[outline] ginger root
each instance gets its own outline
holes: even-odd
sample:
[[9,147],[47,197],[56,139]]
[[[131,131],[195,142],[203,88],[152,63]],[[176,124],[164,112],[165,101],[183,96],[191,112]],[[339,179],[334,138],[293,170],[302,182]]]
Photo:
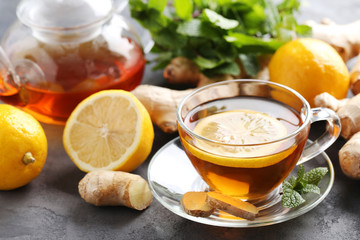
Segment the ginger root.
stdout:
[[345,139],[349,139],[351,136],[360,131],[360,94],[357,95],[349,99],[338,100],[330,94],[326,93],[322,93],[315,97],[314,102],[316,107],[327,107],[337,112],[338,115],[341,121],[342,128],[341,132],[341,136],[345,138]]
[[315,97],[315,106],[320,107],[327,107],[337,112],[340,118],[342,127],[341,136],[350,140],[339,150],[339,161],[341,168],[345,175],[355,179],[360,179],[360,93],[349,99],[345,99],[339,100],[327,93],[323,93]]
[[220,193],[211,191],[212,192],[188,192],[184,194],[180,202],[183,207],[184,211],[188,214],[197,217],[208,217],[217,209],[221,210],[237,217],[240,217],[249,220],[254,220],[259,211],[255,206],[248,202],[243,201]]
[[342,107],[350,100],[348,98],[339,100],[337,99],[333,96],[326,92],[323,93],[318,95],[314,98],[314,102],[316,107],[323,107],[328,108],[336,112]]
[[166,66],[163,72],[163,76],[169,83],[176,84],[184,84],[196,86],[198,83],[202,74],[201,74],[197,65],[191,60],[187,58],[183,57],[177,57],[173,59],[172,59],[170,63]]
[[360,179],[360,132],[358,132],[343,146],[339,152],[339,160],[340,166],[344,174],[351,178],[356,179]]
[[236,199],[232,197],[216,192],[208,192],[207,195],[207,200],[210,205],[214,208],[219,209],[235,216],[250,220],[254,220],[259,211],[258,210],[255,206],[248,202],[245,202],[239,199]]
[[191,60],[187,58],[183,57],[175,57],[165,68],[163,72],[163,76],[169,83],[174,84],[178,84],[189,85],[195,87],[199,87],[219,81],[234,79],[234,77],[228,74],[218,75],[211,78],[206,76],[200,72],[198,66]]
[[207,201],[207,193],[205,192],[188,192],[183,195],[183,196],[180,202],[185,212],[190,215],[197,217],[207,217],[211,215],[214,211],[216,209],[212,207]]
[[177,107],[182,99],[192,91],[192,89],[186,90],[172,90],[167,88],[150,85],[139,85],[139,86],[132,91],[132,92],[143,104],[149,113],[152,120],[161,130],[167,133],[172,133],[177,131],[176,113]]
[[359,54],[356,62],[354,66],[351,70],[350,73],[350,88],[353,94],[356,95],[360,93],[360,54]]
[[328,19],[323,19],[321,23],[317,23],[313,21],[309,21],[305,22],[305,24],[312,27],[312,37],[322,40],[328,43],[336,49],[345,62],[354,57],[358,55],[360,50],[360,20],[356,21],[346,24],[335,24],[332,20]]
[[151,204],[153,196],[146,181],[141,176],[125,172],[102,170],[97,170],[86,174],[84,178],[80,181],[78,187],[81,197],[87,202],[96,206],[124,206],[138,210],[142,210],[146,208]]

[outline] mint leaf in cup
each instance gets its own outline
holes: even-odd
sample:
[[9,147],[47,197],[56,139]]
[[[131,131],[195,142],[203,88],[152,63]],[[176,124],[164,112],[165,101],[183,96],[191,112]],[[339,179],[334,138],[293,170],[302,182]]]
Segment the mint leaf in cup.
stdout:
[[326,167],[321,167],[313,169],[305,173],[305,167],[301,164],[298,169],[297,176],[295,177],[293,176],[283,182],[282,189],[283,187],[283,192],[281,202],[282,206],[288,208],[294,208],[300,205],[305,202],[305,199],[301,196],[308,193],[314,193],[320,195],[320,189],[317,185],[326,174],[327,174],[328,170]]

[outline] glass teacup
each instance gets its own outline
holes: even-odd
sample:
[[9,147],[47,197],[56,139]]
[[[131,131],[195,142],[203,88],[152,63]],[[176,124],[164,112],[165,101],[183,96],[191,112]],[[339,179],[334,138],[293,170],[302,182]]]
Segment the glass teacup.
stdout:
[[[269,205],[284,179],[288,177],[297,164],[303,163],[324,151],[338,138],[341,127],[339,118],[332,110],[324,108],[315,108],[311,109],[307,101],[297,92],[283,85],[259,80],[229,80],[205,86],[194,91],[184,98],[177,109],[177,117],[179,133],[183,147],[192,164],[202,178],[209,186],[210,190],[216,191],[251,202],[259,206]],[[311,122],[326,120],[328,124],[325,133],[313,142],[307,145]]]

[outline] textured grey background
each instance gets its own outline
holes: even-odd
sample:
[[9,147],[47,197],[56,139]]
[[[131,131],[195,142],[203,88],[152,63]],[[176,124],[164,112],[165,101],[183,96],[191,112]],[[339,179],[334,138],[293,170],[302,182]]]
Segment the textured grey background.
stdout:
[[[280,224],[258,228],[241,229],[225,228],[209,226],[189,221],[171,213],[155,200],[147,210],[140,212],[122,207],[109,207],[98,208],[85,203],[79,196],[77,190],[77,183],[85,174],[78,170],[64,152],[61,139],[63,127],[43,124],[49,143],[49,155],[43,171],[39,177],[30,184],[17,190],[0,192],[0,239],[320,239],[332,239],[351,240],[360,239],[360,181],[350,180],[343,175],[339,167],[337,154],[345,140],[339,139],[327,152],[333,161],[336,173],[334,186],[331,192],[325,200],[313,210],[295,219]],[[305,0],[302,5],[302,11],[297,18],[301,21],[312,19],[318,21],[324,17],[328,17],[339,23],[346,23],[360,18],[360,1],[356,0],[331,1],[323,0]],[[0,0],[0,38],[16,18],[15,10],[18,0]],[[154,147],[151,155],[147,161],[139,168],[135,172],[145,177],[149,160],[158,149],[177,135],[167,135],[155,129],[156,133]],[[148,67],[143,82],[161,85],[165,84],[160,72],[152,72]]]

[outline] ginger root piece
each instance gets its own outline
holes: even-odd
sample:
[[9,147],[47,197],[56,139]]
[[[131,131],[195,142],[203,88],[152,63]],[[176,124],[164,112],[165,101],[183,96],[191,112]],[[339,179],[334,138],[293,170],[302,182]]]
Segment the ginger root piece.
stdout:
[[327,93],[323,93],[317,96],[316,96],[314,101],[316,107],[327,107],[337,112],[338,115],[341,121],[342,128],[341,131],[341,136],[345,138],[345,139],[349,139],[351,136],[360,131],[360,94],[357,95],[349,99],[338,100],[334,97]]
[[339,152],[339,162],[342,170],[344,174],[351,178],[356,179],[360,179],[360,132],[359,132],[354,135],[351,138],[341,149]]
[[341,120],[342,129],[341,132],[341,136],[345,138],[345,139],[349,139],[351,136],[360,131],[360,94],[357,95],[349,99],[344,106],[340,107],[337,111],[337,113]]
[[183,195],[183,196],[180,202],[185,212],[190,215],[197,217],[207,217],[211,215],[214,211],[215,210],[207,201],[207,193],[205,192],[188,192]]
[[342,129],[341,132],[341,136],[350,140],[339,150],[339,162],[343,173],[351,178],[360,179],[360,93],[350,99],[346,99],[338,100],[329,94],[327,93],[323,93],[315,97],[315,106],[320,107],[327,107],[337,112],[341,120]]
[[305,24],[312,27],[312,37],[322,40],[328,43],[334,47],[343,59],[345,62],[354,57],[358,55],[360,50],[360,20],[356,21],[346,24],[337,24],[329,19],[324,19],[321,23],[317,23],[313,21],[309,21],[305,22]]
[[[177,131],[177,123],[176,114],[177,108],[183,98],[189,94],[193,91],[193,89],[183,90],[173,90],[168,88],[151,85],[139,85],[139,86],[132,91],[132,92],[142,103],[145,107],[149,113],[153,123],[157,125],[161,130],[167,133],[172,133]],[[202,94],[198,94],[197,98],[200,102],[212,100],[216,95],[219,99],[223,96],[237,96],[237,94],[240,90],[236,86],[236,84],[233,84],[235,87],[219,86]]]
[[142,210],[146,208],[151,204],[153,197],[148,185],[147,181],[138,175],[125,172],[102,170],[97,170],[86,174],[84,178],[80,181],[78,187],[81,197],[87,202],[96,206],[124,206],[138,210]]
[[166,80],[170,83],[175,84],[189,84],[195,86],[197,85],[200,79],[200,75],[202,75],[199,71],[198,66],[191,60],[187,58],[183,57],[177,57],[173,59],[172,59],[170,63],[166,67],[163,72],[163,75]]
[[191,60],[187,58],[183,57],[175,57],[165,68],[163,72],[163,76],[169,83],[173,84],[177,84],[190,85],[195,87],[199,87],[219,81],[234,79],[231,75],[227,74],[216,76],[210,78],[206,76],[200,72],[198,66]]
[[356,62],[354,66],[351,70],[350,73],[350,88],[353,94],[356,95],[360,93],[360,54],[359,54]]
[[328,108],[336,112],[342,107],[350,100],[348,99],[343,99],[339,100],[337,99],[333,96],[326,92],[325,92],[318,95],[314,98],[314,102],[316,107],[323,107]]
[[182,99],[192,91],[192,89],[186,90],[172,90],[167,88],[150,85],[139,85],[139,86],[132,91],[132,92],[142,103],[148,111],[153,122],[163,131],[167,133],[172,133],[177,131],[176,113],[177,107]]
[[239,217],[250,220],[254,220],[256,216],[258,213],[258,209],[253,205],[251,203],[245,202],[241,200],[216,192],[208,192],[207,195],[207,200],[212,207],[223,211],[233,215]]

